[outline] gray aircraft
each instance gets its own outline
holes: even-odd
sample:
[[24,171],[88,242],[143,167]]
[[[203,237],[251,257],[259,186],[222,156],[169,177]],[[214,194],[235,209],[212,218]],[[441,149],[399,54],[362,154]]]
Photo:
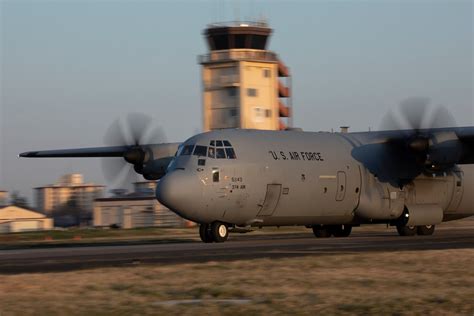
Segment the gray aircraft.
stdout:
[[200,236],[203,242],[222,242],[227,240],[229,231],[243,232],[255,227],[301,225],[311,228],[317,237],[348,237],[353,227],[363,224],[387,224],[395,226],[401,236],[432,235],[437,224],[474,215],[474,127],[420,128],[420,124],[409,118],[412,128],[372,132],[343,133],[290,131],[233,130],[218,130],[195,135],[182,143],[140,144],[136,134],[134,144],[109,147],[23,152],[20,157],[123,157],[126,162],[132,164],[136,172],[151,180],[158,180],[156,195],[157,200],[182,217],[200,224]]

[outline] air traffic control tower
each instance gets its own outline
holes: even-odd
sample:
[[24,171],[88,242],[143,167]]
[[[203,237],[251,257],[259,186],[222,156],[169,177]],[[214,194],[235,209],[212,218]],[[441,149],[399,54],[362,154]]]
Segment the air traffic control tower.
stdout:
[[284,130],[291,126],[291,98],[290,93],[291,79],[289,70],[282,62],[274,52],[267,50],[268,39],[273,31],[265,22],[227,22],[208,25],[204,32],[209,50],[208,54],[199,56],[199,61],[202,66],[203,108],[204,131],[232,128],[272,130]]

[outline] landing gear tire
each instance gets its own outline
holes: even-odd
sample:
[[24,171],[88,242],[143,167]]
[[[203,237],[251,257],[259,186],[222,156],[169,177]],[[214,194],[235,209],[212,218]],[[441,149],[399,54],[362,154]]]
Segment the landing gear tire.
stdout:
[[201,240],[205,243],[212,243],[213,241],[213,239],[211,235],[210,226],[209,224],[201,224],[199,228],[199,232]]
[[225,242],[228,238],[228,234],[229,234],[227,225],[223,223],[219,222],[215,222],[211,224],[211,226],[210,233],[212,237],[213,241],[220,243],[221,242]]
[[330,237],[332,233],[330,227],[326,226],[314,226],[312,227],[314,235],[319,238],[328,238]]
[[351,234],[352,228],[352,226],[348,225],[335,225],[337,226],[333,226],[332,233],[334,236],[335,237],[347,237]]
[[425,225],[421,226],[417,226],[417,231],[418,235],[428,236],[433,234],[435,229],[435,225]]
[[416,235],[417,231],[417,227],[415,226],[398,225],[397,228],[398,234],[401,236],[412,236]]

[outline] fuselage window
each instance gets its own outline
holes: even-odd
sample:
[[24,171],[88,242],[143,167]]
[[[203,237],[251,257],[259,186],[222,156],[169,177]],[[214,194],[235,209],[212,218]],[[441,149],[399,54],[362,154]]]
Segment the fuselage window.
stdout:
[[229,141],[225,140],[223,142],[224,146],[229,147],[231,147],[232,146]]
[[225,153],[224,148],[217,148],[216,151],[216,158],[221,159],[225,159],[226,157]]
[[197,145],[194,150],[194,151],[193,155],[198,156],[202,156],[206,157],[207,155],[207,148],[208,147],[204,146]]
[[181,154],[182,155],[191,155],[193,151],[194,147],[194,145],[186,145],[183,150]]
[[225,148],[226,154],[228,159],[234,159],[236,158],[235,153],[233,149],[234,148]]
[[219,147],[223,147],[223,142],[219,140],[217,141],[216,142],[216,146]]
[[209,147],[208,156],[210,158],[215,158],[215,148],[213,147]]
[[210,146],[215,146],[215,141],[213,140],[211,141],[210,142]]

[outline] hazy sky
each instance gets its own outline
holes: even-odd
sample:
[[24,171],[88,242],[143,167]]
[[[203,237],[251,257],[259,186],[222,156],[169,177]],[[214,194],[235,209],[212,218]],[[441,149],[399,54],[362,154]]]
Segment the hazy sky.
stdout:
[[207,23],[265,16],[275,30],[269,47],[278,53],[292,70],[295,112],[294,125],[310,131],[337,129],[341,125],[350,125],[352,130],[375,129],[388,109],[393,108],[404,98],[412,96],[425,96],[450,108],[459,125],[474,125],[473,80],[473,1],[355,1],[46,1],[0,0],[1,24],[0,189],[19,190],[31,198],[32,187],[55,182],[58,177],[67,172],[82,172],[87,182],[104,183],[98,159],[16,159],[17,153],[29,150],[94,146],[102,146],[104,133],[113,120],[130,112],[147,112],[165,129],[168,141],[183,141],[201,128],[201,98],[200,67],[197,63],[197,56],[207,51],[201,32]]

